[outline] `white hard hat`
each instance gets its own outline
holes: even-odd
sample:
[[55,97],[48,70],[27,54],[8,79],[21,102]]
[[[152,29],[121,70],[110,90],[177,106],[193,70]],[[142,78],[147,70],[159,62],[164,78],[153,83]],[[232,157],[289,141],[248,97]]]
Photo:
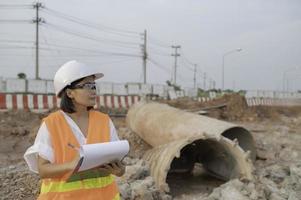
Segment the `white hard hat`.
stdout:
[[96,80],[104,76],[103,73],[100,73],[88,66],[82,63],[73,60],[64,64],[59,68],[54,77],[54,86],[55,94],[58,96],[62,90],[73,82],[82,78],[93,75],[94,75]]

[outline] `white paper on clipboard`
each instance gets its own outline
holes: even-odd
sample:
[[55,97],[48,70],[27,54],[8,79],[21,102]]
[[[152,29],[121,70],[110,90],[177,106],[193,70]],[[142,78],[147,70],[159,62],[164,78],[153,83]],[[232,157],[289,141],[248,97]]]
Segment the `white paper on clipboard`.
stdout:
[[80,151],[80,155],[83,159],[79,169],[78,171],[82,171],[90,169],[104,164],[111,163],[111,162],[119,160],[120,161],[128,154],[129,150],[129,144],[127,140],[119,140],[121,141],[117,141],[102,143],[90,144],[82,145],[79,150]]

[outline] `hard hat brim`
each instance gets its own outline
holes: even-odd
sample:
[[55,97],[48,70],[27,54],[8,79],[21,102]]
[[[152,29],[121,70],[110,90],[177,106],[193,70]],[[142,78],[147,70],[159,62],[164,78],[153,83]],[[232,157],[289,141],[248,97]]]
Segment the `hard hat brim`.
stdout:
[[95,75],[94,73],[95,79],[95,80],[98,79],[102,78],[104,75],[103,73],[96,73]]

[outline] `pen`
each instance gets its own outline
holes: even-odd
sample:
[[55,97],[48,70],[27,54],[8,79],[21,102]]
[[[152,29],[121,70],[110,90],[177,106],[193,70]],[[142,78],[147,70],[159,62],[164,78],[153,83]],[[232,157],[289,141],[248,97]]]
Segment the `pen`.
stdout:
[[76,150],[79,150],[79,148],[75,146],[70,143],[67,144],[67,145],[72,148]]

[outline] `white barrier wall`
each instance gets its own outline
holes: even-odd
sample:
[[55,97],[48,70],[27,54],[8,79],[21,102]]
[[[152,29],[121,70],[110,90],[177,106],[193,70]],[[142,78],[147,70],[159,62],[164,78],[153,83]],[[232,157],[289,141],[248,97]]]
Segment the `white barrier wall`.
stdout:
[[141,84],[140,93],[140,94],[144,95],[148,94],[152,94],[152,85],[148,84]]
[[26,90],[26,80],[24,79],[6,79],[6,91],[9,92],[13,92],[11,93],[18,92],[24,93]]
[[164,85],[155,84],[157,85],[153,85],[153,94],[156,95],[160,96],[161,97],[165,97],[167,96],[166,91],[165,87],[166,88]]
[[47,89],[47,81],[43,80],[28,80],[28,87],[27,92],[32,93],[37,93],[44,94]]
[[98,82],[97,85],[97,94],[112,94],[113,92],[113,83],[102,82]]
[[5,83],[1,77],[0,80],[0,92],[5,92]]
[[114,82],[113,87],[113,93],[111,94],[116,95],[127,95],[127,87],[126,89],[125,84],[115,84]]
[[54,86],[53,81],[46,81],[46,93],[49,94],[54,94],[55,93],[54,88]]
[[174,89],[170,89],[169,91],[168,89],[168,95],[169,99],[173,99],[172,100],[177,98],[176,91],[175,93]]
[[254,90],[252,91],[247,91],[246,95],[244,96],[247,98],[259,98],[259,97],[263,98],[267,98],[284,99],[290,99],[301,98],[301,93],[292,92],[288,92],[272,91],[266,91]]
[[[152,84],[131,83],[121,84],[123,83],[101,82],[97,82],[97,95],[143,95],[152,94],[157,95],[163,98],[169,97],[173,99],[179,97],[185,96],[192,97],[197,97],[197,89],[193,88],[186,88],[180,92],[175,92],[173,87],[158,84],[150,85]],[[0,92],[5,93],[25,93],[27,92],[37,94],[54,94],[53,80],[48,80],[18,79],[14,78],[4,79],[0,77]],[[257,99],[262,98],[266,99],[287,100],[301,100],[301,93],[293,92],[267,91],[254,90],[252,91],[247,91],[245,97],[253,100],[254,98]],[[220,95],[214,92],[209,92],[209,98],[213,99]]]
[[181,91],[176,91],[177,98],[178,97],[184,97],[185,95],[185,94],[184,90],[179,90]]
[[139,95],[140,93],[140,89],[139,84],[135,83],[129,83],[127,84],[128,94],[131,95]]
[[196,97],[197,95],[197,89],[195,88],[185,88],[185,95],[189,97]]
[[216,98],[217,96],[216,92],[211,92],[213,91],[209,92],[209,98],[212,99]]

